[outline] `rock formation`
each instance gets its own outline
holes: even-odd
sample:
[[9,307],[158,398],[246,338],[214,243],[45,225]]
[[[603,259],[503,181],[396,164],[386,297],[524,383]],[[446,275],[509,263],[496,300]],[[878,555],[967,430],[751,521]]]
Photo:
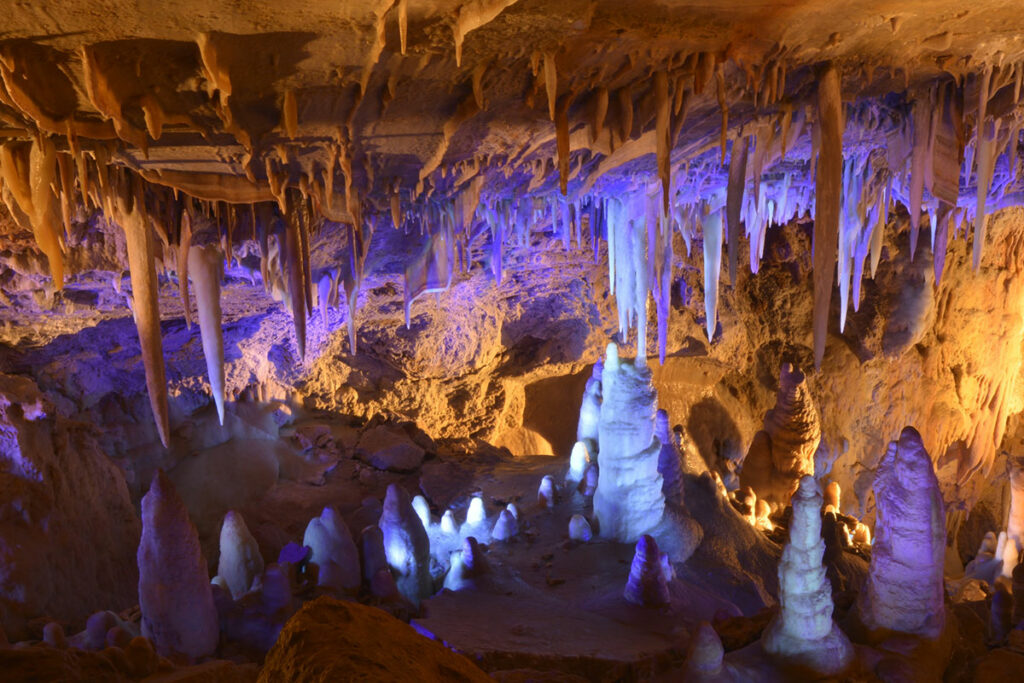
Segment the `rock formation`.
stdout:
[[790,363],[783,363],[775,407],[765,415],[763,429],[755,435],[743,464],[740,479],[741,486],[751,486],[759,497],[775,503],[786,503],[795,490],[801,476],[814,474],[814,456],[821,437],[818,414],[806,384],[804,374]]
[[406,599],[415,604],[433,593],[429,564],[430,560],[430,547],[429,540],[421,522],[413,509],[408,495],[403,488],[392,483],[388,487],[379,524],[388,563],[395,575],[395,581],[399,591]]
[[444,588],[455,591],[475,588],[479,579],[488,573],[487,561],[475,537],[469,536],[463,542],[460,548],[453,553],[450,560],[450,569],[444,580]]
[[809,475],[802,478],[792,500],[792,516],[789,527],[789,541],[785,547],[779,568],[780,600],[781,609],[762,635],[762,646],[766,652],[788,663],[798,665],[822,675],[834,676],[846,669],[853,657],[852,645],[833,619],[832,587],[826,576],[826,569],[821,562],[826,548],[821,536],[822,493],[814,477]]
[[220,554],[218,562],[217,576],[223,580],[232,597],[237,600],[251,588],[254,580],[264,572],[264,562],[259,550],[258,544],[246,525],[242,515],[231,509],[225,516],[221,528],[219,543]]
[[516,519],[509,510],[503,509],[500,513],[491,532],[491,539],[498,541],[508,541],[518,533],[518,524]]
[[[208,377],[220,424],[224,423],[225,382],[224,353],[221,306],[220,299],[224,256],[216,242],[201,244],[197,240],[189,250],[188,259],[188,268],[196,298],[203,351],[206,361]],[[211,239],[216,240],[216,234]]]
[[659,409],[656,414],[655,434],[661,444],[658,462],[658,472],[662,477],[663,481],[662,488],[666,501],[678,506],[683,505],[682,466],[682,455],[675,435],[669,427],[669,417],[666,411]]
[[400,598],[401,595],[390,567],[385,549],[383,533],[378,526],[372,526],[364,529],[360,539],[362,562],[362,572],[364,583],[372,595],[378,598],[391,600]]
[[570,456],[570,463],[569,470],[566,475],[566,482],[571,488],[583,481],[586,470],[592,460],[585,441],[576,441],[573,446]]
[[556,491],[553,477],[549,475],[544,475],[538,488],[537,496],[540,507],[549,509],[554,506],[556,499]]
[[868,631],[887,630],[935,638],[942,632],[945,619],[943,600],[943,567],[945,547],[945,509],[930,456],[925,450],[918,432],[910,426],[902,431],[898,441],[891,442],[876,471],[874,482],[876,505],[875,536],[869,575],[856,603],[856,614]]
[[708,622],[702,621],[692,636],[687,653],[685,665],[685,672],[686,680],[702,683],[720,680],[732,680],[723,675],[724,671],[723,662],[724,650],[722,642],[714,628]]
[[319,567],[318,584],[344,592],[357,592],[362,580],[360,568],[359,554],[345,521],[332,505],[324,508],[320,516],[311,519],[304,532],[303,545],[312,549],[310,561]]
[[576,437],[576,441],[584,443],[592,456],[596,455],[599,444],[599,426],[602,397],[602,382],[604,363],[600,360],[594,364],[591,377],[587,380],[580,409]]
[[212,654],[218,646],[219,626],[210,585],[206,562],[202,555],[196,530],[181,499],[170,481],[162,471],[158,471],[152,481],[149,491],[142,499],[142,534],[138,549],[139,583],[139,603],[142,615],[141,627],[143,635],[152,641],[157,652],[166,657],[178,656],[193,660]]
[[632,543],[660,522],[664,513],[664,496],[662,492],[662,478],[658,471],[658,458],[661,446],[655,434],[655,416],[657,396],[651,383],[651,371],[644,365],[619,360],[617,347],[612,343],[608,348],[602,376],[603,397],[599,424],[598,483],[594,498],[594,510],[602,536]]
[[670,600],[669,590],[664,568],[667,559],[660,551],[654,538],[645,534],[637,541],[628,579],[623,594],[626,600],[637,605],[650,607],[668,604]]
[[420,519],[425,529],[429,528],[431,524],[431,514],[429,504],[426,499],[422,495],[418,495],[413,498],[412,503],[413,508]]
[[568,533],[571,540],[586,542],[590,541],[592,537],[592,531],[589,523],[583,515],[578,514],[574,514],[569,522]]

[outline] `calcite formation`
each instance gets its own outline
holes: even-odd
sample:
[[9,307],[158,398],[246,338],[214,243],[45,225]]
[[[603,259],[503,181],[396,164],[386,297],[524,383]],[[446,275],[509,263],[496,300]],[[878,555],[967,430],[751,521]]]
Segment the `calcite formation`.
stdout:
[[669,426],[669,418],[666,411],[659,409],[656,414],[655,434],[661,445],[658,462],[658,472],[662,478],[662,490],[666,501],[679,506],[683,505],[683,488],[682,455],[677,441]]
[[594,510],[602,536],[632,543],[658,524],[663,517],[665,499],[662,490],[662,477],[658,472],[658,462],[661,446],[655,434],[655,416],[657,395],[651,383],[651,372],[643,363],[619,360],[617,347],[613,344],[608,347],[602,378],[603,396],[599,426],[598,483],[594,498]]
[[157,471],[142,502],[142,534],[138,549],[139,583],[139,604],[142,615],[142,634],[152,641],[158,653],[164,656],[178,656],[194,660],[212,654],[218,645],[219,625],[211,590],[206,561],[202,555],[196,530],[181,499],[163,471]]
[[788,501],[802,476],[814,474],[814,455],[821,438],[821,432],[818,414],[805,381],[805,375],[789,362],[782,365],[775,407],[765,414],[763,429],[755,435],[743,464],[740,479],[741,486],[751,486],[760,498],[779,503]]
[[627,601],[638,605],[652,607],[668,604],[670,600],[668,584],[664,569],[665,561],[654,538],[644,533],[636,543],[635,552],[623,595]]
[[803,476],[792,500],[792,516],[789,528],[789,541],[785,547],[779,567],[780,611],[762,635],[761,643],[766,652],[785,661],[827,676],[837,675],[850,665],[853,655],[852,645],[833,619],[832,587],[826,576],[826,568],[821,564],[826,547],[821,535],[821,512],[823,496],[813,476]]
[[[414,605],[433,593],[430,572],[430,542],[423,525],[413,509],[407,492],[400,485],[390,484],[387,491],[379,524],[388,564],[395,575],[395,582],[400,593]],[[379,567],[373,565],[366,570],[379,571]]]
[[874,482],[877,514],[870,571],[856,604],[856,613],[862,624],[871,631],[892,631],[934,638],[939,637],[945,623],[945,610],[943,602],[943,568],[945,549],[945,508],[931,459],[924,447],[919,433],[911,426],[902,431],[898,440],[891,442],[876,471]]
[[358,552],[348,527],[335,507],[329,506],[324,508],[320,515],[310,520],[303,537],[303,545],[312,549],[310,561],[318,566],[318,584],[340,591],[353,593],[358,591],[362,579]]
[[225,515],[220,531],[217,576],[224,581],[232,597],[238,599],[251,589],[254,579],[263,573],[264,563],[258,544],[246,525],[243,516],[236,511],[232,510]]

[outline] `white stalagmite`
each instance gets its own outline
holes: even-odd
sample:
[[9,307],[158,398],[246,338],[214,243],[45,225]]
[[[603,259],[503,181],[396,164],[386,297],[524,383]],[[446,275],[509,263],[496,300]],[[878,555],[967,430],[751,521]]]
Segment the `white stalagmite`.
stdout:
[[440,523],[440,528],[443,533],[451,535],[458,534],[459,528],[454,517],[453,511],[449,509],[442,516]]
[[137,554],[139,573],[139,604],[141,612],[141,634],[152,642],[157,652],[164,656],[180,656],[193,660],[213,654],[217,647],[219,638],[219,625],[206,563],[202,553],[197,532],[180,497],[165,474],[158,470],[141,504],[142,532]]
[[591,455],[595,455],[599,447],[598,438],[599,438],[598,429],[602,391],[601,384],[603,372],[603,361],[599,360],[593,367],[591,378],[587,380],[582,399],[577,430],[577,441],[585,443]]
[[500,513],[491,533],[491,539],[499,541],[507,541],[513,537],[518,533],[518,524],[516,518],[508,509],[504,509]]
[[833,620],[832,587],[822,563],[825,547],[821,534],[821,509],[823,497],[815,479],[809,475],[803,477],[792,500],[792,518],[789,531],[789,541],[785,547],[778,571],[781,609],[762,635],[762,646],[766,652],[785,661],[809,668],[822,675],[833,676],[844,670],[852,660],[853,650],[851,643]]
[[471,526],[476,526],[486,521],[486,516],[483,499],[479,496],[474,496],[471,500],[467,510],[465,524]]
[[420,519],[425,529],[429,528],[431,524],[431,515],[429,505],[425,497],[421,495],[417,495],[412,500],[412,506],[417,515]]
[[430,542],[423,525],[413,509],[408,495],[403,488],[395,484],[390,484],[387,490],[379,523],[388,563],[394,573],[397,586],[402,595],[415,605],[432,594],[432,581],[430,573]]
[[538,491],[538,502],[540,506],[549,509],[554,506],[556,494],[555,492],[554,479],[549,475],[545,475],[542,479]]
[[326,506],[319,517],[314,517],[308,524],[303,537],[303,545],[312,549],[310,561],[318,565],[319,569],[318,584],[346,592],[357,592],[361,583],[361,575],[359,554],[348,528],[338,511],[332,506]]
[[619,360],[615,343],[609,345],[603,375],[603,398],[599,428],[601,448],[598,456],[599,476],[593,504],[601,535],[624,542],[633,542],[660,522],[663,516],[665,500],[662,490],[663,479],[657,470],[661,445],[655,434],[655,416],[657,396],[652,384],[651,371],[644,365]]
[[248,529],[241,514],[230,509],[226,514],[222,524],[219,541],[220,553],[217,572],[227,586],[232,598],[237,599],[249,591],[255,578],[264,572],[264,562],[259,550],[258,544]]
[[935,638],[942,632],[945,618],[943,576],[945,549],[945,508],[932,462],[915,428],[907,427],[902,432],[898,442],[892,442],[877,468],[874,483],[877,512],[870,570],[855,607],[860,622],[870,630],[880,629]]
[[589,542],[592,537],[592,531],[589,523],[583,515],[579,514],[574,514],[569,521],[568,531],[570,540]]
[[189,277],[191,278],[196,299],[202,344],[212,393],[216,407],[220,424],[224,423],[225,378],[220,287],[223,270],[223,255],[218,244],[214,242],[204,245],[193,244],[189,250]]
[[1024,457],[1018,456],[1016,457],[1008,457],[1008,463],[1010,487],[1010,503],[1006,528],[1007,537],[1014,540],[1020,549],[1024,549]]
[[570,463],[569,470],[566,476],[566,482],[571,487],[580,483],[583,479],[586,469],[592,461],[586,443],[582,441],[577,441],[573,446],[570,456]]
[[668,415],[666,411],[659,409],[656,414],[656,424],[655,433],[661,444],[659,455],[658,470],[663,479],[662,490],[667,500],[677,505],[683,504],[682,455],[669,425]]

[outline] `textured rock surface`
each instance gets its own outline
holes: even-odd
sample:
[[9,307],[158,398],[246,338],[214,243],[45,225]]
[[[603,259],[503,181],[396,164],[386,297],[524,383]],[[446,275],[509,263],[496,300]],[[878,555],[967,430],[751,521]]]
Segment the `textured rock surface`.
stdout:
[[141,528],[121,472],[104,454],[92,429],[64,419],[30,379],[0,374],[0,593],[0,623],[10,639],[24,638],[28,620],[44,614],[57,615],[67,619],[82,620],[97,609],[130,607],[135,601],[138,574],[133,557]]
[[285,626],[278,641],[268,655],[258,680],[269,683],[286,680],[321,682],[341,680],[417,680],[488,681],[489,677],[465,658],[452,652],[439,643],[425,638],[409,626],[379,609],[322,597],[306,604]]
[[867,580],[857,600],[857,616],[869,630],[892,631],[935,638],[941,634],[945,619],[943,600],[943,572],[945,548],[945,509],[931,460],[916,430],[908,426],[901,432],[899,440],[892,442],[877,471],[874,487],[878,511],[871,563]]

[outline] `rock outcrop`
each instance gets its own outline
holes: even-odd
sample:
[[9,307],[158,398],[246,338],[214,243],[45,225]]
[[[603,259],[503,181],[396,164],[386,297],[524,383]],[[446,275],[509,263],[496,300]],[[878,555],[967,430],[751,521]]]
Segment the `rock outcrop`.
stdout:
[[309,602],[287,622],[277,642],[268,654],[259,678],[260,683],[283,681],[389,680],[398,681],[427,681],[456,680],[483,683],[492,680],[467,659],[449,650],[440,643],[422,636],[411,627],[381,610],[351,602],[342,602],[325,596]]

